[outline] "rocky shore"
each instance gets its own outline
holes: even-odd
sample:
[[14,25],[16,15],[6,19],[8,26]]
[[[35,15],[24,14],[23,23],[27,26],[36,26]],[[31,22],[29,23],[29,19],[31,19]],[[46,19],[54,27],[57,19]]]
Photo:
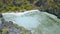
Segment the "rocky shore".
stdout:
[[25,27],[19,26],[16,24],[15,24],[11,21],[9,21],[9,22],[4,19],[2,14],[0,14],[0,34],[31,34],[31,31],[24,28]]

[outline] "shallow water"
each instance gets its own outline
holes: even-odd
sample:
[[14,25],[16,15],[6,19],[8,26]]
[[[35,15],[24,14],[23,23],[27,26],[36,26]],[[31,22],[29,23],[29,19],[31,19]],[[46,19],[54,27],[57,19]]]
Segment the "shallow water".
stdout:
[[22,26],[26,28],[27,29],[31,30],[32,32],[32,34],[60,34],[60,19],[59,19],[55,16],[47,13],[45,12],[41,12],[37,10],[38,11],[30,11],[32,12],[28,11],[27,13],[17,14],[19,13],[10,13],[4,14],[4,16],[5,20],[10,21],[12,21],[20,26]]

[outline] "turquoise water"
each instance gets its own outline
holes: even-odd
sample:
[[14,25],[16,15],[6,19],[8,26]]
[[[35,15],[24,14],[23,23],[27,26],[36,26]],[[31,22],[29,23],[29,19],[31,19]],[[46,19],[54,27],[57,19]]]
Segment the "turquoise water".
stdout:
[[45,12],[41,12],[38,10],[36,11],[26,11],[26,12],[21,14],[19,13],[20,14],[16,13],[11,13],[3,14],[5,19],[8,21],[12,21],[20,26],[22,26],[26,28],[27,29],[31,30],[33,34],[60,34],[60,19],[59,19],[55,16],[51,14]]

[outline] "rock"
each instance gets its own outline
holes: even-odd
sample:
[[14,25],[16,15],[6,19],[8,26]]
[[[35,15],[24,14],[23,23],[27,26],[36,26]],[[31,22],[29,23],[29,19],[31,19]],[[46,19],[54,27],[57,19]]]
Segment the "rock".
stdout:
[[[20,27],[21,30],[20,30],[21,33],[23,33],[21,32],[23,30],[23,32],[26,32],[25,29],[23,27],[27,28],[28,29],[32,31],[32,34],[60,34],[60,19],[57,18],[55,15],[50,14],[46,12],[42,12],[38,10],[36,11],[36,10],[30,10],[30,11],[26,11],[21,14],[19,13],[19,14],[18,13],[13,13],[13,14],[9,13],[8,14],[4,14],[5,19],[8,21],[8,20],[14,21],[16,24],[23,26],[23,27]],[[12,26],[11,29],[15,29],[13,31],[16,31],[17,29],[14,27]],[[16,17],[15,19],[14,17]],[[14,16],[12,17],[12,16]],[[17,14],[18,14],[18,15]],[[23,16],[22,15],[23,15]],[[21,16],[22,16],[22,17]],[[15,25],[14,26],[15,26]],[[28,31],[29,32],[29,31]],[[30,34],[31,34],[31,33]]]
[[0,16],[1,19],[3,17],[1,13]]
[[60,12],[55,12],[57,13],[53,12],[52,12],[48,10],[46,10],[46,12],[54,15],[58,17],[56,18],[59,18],[60,20]]
[[[13,23],[14,22],[10,21],[9,22],[4,19],[1,13],[0,16],[2,19],[1,18],[2,23],[0,25],[0,34],[20,34],[25,33],[21,31],[23,30],[20,28],[24,28],[19,26],[18,28],[18,25]],[[28,32],[27,29],[26,31]],[[29,34],[30,34],[30,33],[29,32]]]

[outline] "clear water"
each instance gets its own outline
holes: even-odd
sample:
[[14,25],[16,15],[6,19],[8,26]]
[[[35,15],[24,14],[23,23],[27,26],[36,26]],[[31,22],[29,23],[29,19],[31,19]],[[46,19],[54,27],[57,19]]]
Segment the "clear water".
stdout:
[[10,21],[12,21],[20,26],[22,26],[26,28],[27,29],[31,30],[32,32],[32,34],[60,34],[60,19],[59,19],[55,16],[47,13],[45,12],[41,12],[37,10],[38,11],[27,11],[24,13],[18,13],[20,14],[16,13],[5,13],[7,14],[3,13],[5,20]]

